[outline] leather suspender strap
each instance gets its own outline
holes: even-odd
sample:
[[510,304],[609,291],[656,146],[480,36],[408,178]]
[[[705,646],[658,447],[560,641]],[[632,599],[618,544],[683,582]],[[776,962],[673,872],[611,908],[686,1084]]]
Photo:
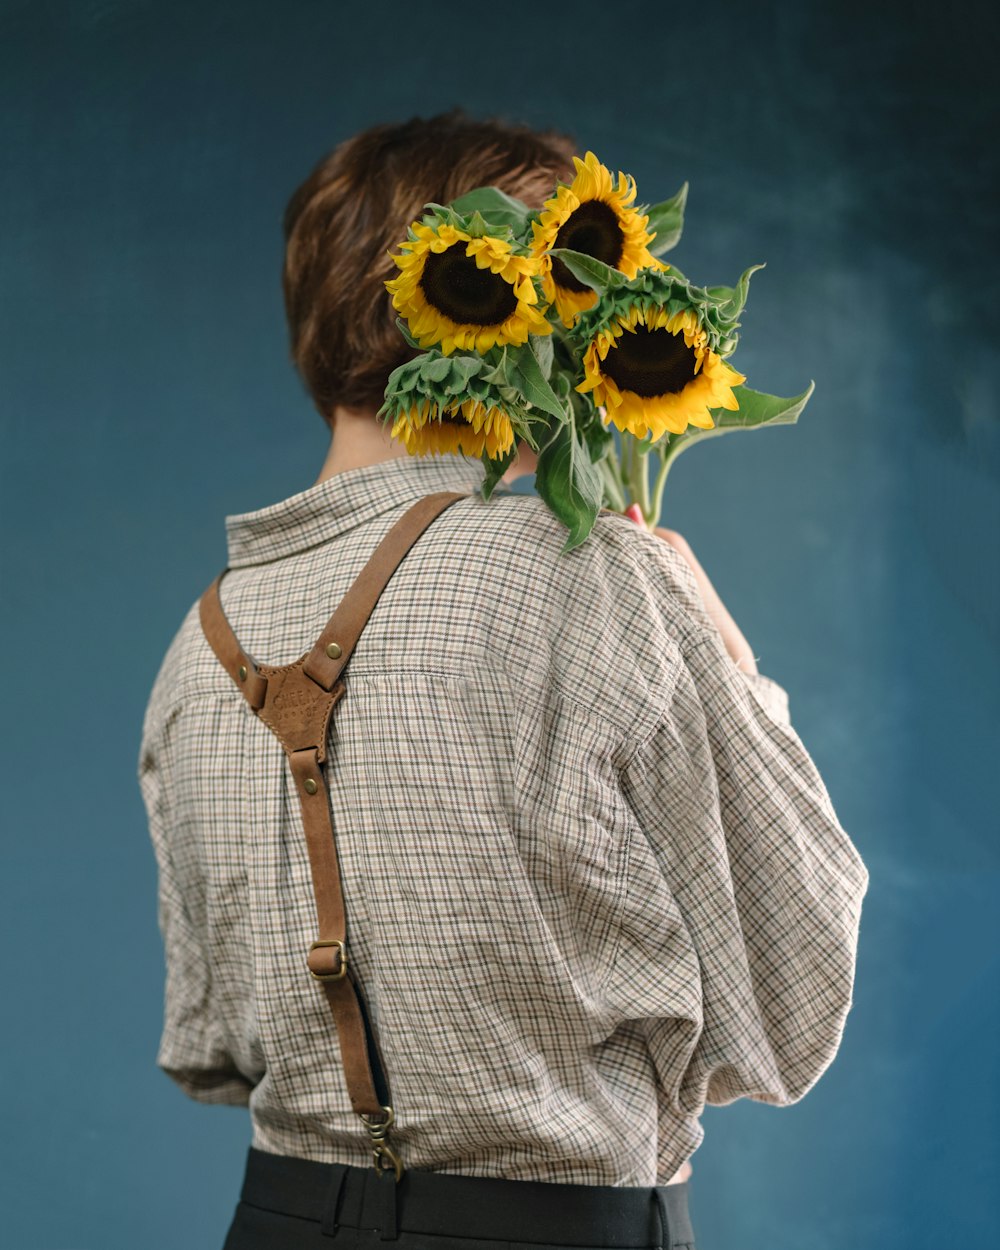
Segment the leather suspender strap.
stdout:
[[332,710],[346,691],[342,673],[383,589],[415,541],[447,507],[468,495],[457,492],[439,492],[422,497],[390,529],[338,606],[314,646],[295,662],[278,667],[256,662],[240,644],[222,610],[219,589],[226,567],[203,593],[199,603],[200,622],[207,641],[257,716],[274,732],[287,755],[300,804],[316,903],[318,934],[306,954],[307,969],[326,994],[337,1030],[345,1078],[353,1110],[362,1117],[372,1139],[375,1172],[392,1170],[397,1183],[405,1169],[386,1137],[395,1117],[382,1057],[371,1023],[364,994],[348,956],[345,907],[328,791],[325,779],[326,747]]

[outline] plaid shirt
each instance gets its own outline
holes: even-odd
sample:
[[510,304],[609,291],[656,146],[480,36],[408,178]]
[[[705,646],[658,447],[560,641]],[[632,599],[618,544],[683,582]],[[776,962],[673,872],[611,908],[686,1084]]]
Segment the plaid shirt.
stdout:
[[[538,497],[501,489],[481,499],[482,462],[459,456],[404,457],[339,473],[270,507],[226,518],[229,569],[220,587],[224,611],[242,645],[258,663],[287,664],[308,650],[383,536],[417,497],[447,488],[470,493],[433,521],[391,577],[345,671],[346,694],[333,711],[327,776],[348,920],[348,946],[377,1029],[395,1106],[394,1144],[408,1168],[517,1179],[634,1186],[666,1183],[702,1140],[702,1106],[748,1098],[782,1107],[801,1099],[835,1058],[852,1001],[858,926],[869,873],[837,817],[817,768],[789,721],[787,694],[774,680],[737,669],[701,601],[689,566],[671,545],[616,514],[600,514],[585,544],[561,555],[567,532]],[[349,1101],[328,1001],[304,962],[317,922],[298,797],[280,743],[249,707],[202,637],[195,598],[159,667],[145,715],[138,772],[159,872],[159,920],[166,957],[165,1014],[157,1063],[192,1099],[249,1106],[255,1147],[274,1153],[369,1166],[371,1141]]]

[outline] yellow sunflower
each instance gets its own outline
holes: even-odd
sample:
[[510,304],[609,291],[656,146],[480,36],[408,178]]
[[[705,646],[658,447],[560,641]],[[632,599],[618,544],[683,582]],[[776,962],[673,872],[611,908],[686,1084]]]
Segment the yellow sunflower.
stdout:
[[584,353],[585,380],[575,388],[580,392],[593,391],[594,404],[606,407],[605,426],[610,422],[641,439],[651,430],[654,441],[666,432],[682,433],[689,424],[702,428],[715,428],[710,408],[739,409],[739,403],[732,390],[746,379],[708,347],[707,334],[692,308],[669,314],[664,307],[635,304],[594,337]]
[[559,185],[555,196],[545,202],[539,219],[532,222],[534,253],[542,260],[543,292],[548,302],[554,303],[564,326],[571,326],[579,313],[593,306],[597,300],[596,292],[573,275],[562,261],[546,254],[551,247],[564,247],[594,257],[633,278],[641,268],[664,270],[669,267],[649,252],[647,246],[654,237],[645,230],[649,215],[641,215],[632,207],[636,194],[635,180],[619,171],[617,186],[609,169],[600,163],[593,152],[588,151],[583,159],[573,156],[577,173],[571,185]]
[[471,398],[458,402],[452,406],[442,406],[427,398],[414,401],[409,409],[398,413],[391,429],[391,436],[404,443],[411,455],[444,454],[452,453],[481,456],[484,449],[492,460],[508,452],[514,441],[514,431],[510,418],[502,409]]
[[531,278],[540,273],[540,261],[534,256],[516,254],[508,241],[488,236],[476,237],[446,222],[431,227],[415,221],[410,228],[411,238],[401,244],[401,254],[392,256],[401,274],[385,283],[393,304],[422,348],[438,346],[445,356],[461,348],[483,353],[496,345],[527,343],[529,333],[548,334],[553,329],[538,306],[538,294]]

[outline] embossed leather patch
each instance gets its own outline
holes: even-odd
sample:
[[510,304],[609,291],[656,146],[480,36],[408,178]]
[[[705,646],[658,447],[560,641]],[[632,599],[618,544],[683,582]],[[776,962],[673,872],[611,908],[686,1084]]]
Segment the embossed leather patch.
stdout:
[[260,664],[257,671],[268,680],[264,703],[257,714],[278,737],[287,752],[316,747],[318,762],[323,763],[326,757],[326,742],[332,710],[345,691],[344,681],[338,681],[331,691],[326,691],[303,673],[304,656],[292,664],[278,667]]

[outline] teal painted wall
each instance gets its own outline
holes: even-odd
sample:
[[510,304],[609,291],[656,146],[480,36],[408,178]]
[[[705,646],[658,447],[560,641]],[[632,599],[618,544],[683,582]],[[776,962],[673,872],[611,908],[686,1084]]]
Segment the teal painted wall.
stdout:
[[144,1250],[220,1246],[236,1200],[250,1128],[245,1110],[192,1104],[154,1067],[164,987],[154,864],[134,772],[143,708],[159,661],[186,608],[224,563],[224,515],[273,503],[313,483],[325,452],[324,429],[287,362],[280,292],[281,212],[292,189],[325,150],[363,126],[452,106],[561,127],[638,180],[641,199],[656,200],[690,180],[689,218],[676,263],[697,282],[727,283],[758,260],[737,360],[752,387],[788,395],[818,383],[800,424],[716,440],[682,458],[670,475],[661,523],[684,532],[768,672],[789,690],[793,720],[870,870],[853,1009],[837,1061],[804,1101],[786,1110],[746,1103],[706,1111],[691,1193],[699,1250],[885,1250],[998,1244],[998,1169],[995,728],[1000,710],[1000,432],[995,397],[996,18],[981,4],[923,19],[897,5],[538,6],[122,3],[0,4],[3,173],[0,203],[0,398],[4,689],[2,939],[1,1241],[17,1250]]

